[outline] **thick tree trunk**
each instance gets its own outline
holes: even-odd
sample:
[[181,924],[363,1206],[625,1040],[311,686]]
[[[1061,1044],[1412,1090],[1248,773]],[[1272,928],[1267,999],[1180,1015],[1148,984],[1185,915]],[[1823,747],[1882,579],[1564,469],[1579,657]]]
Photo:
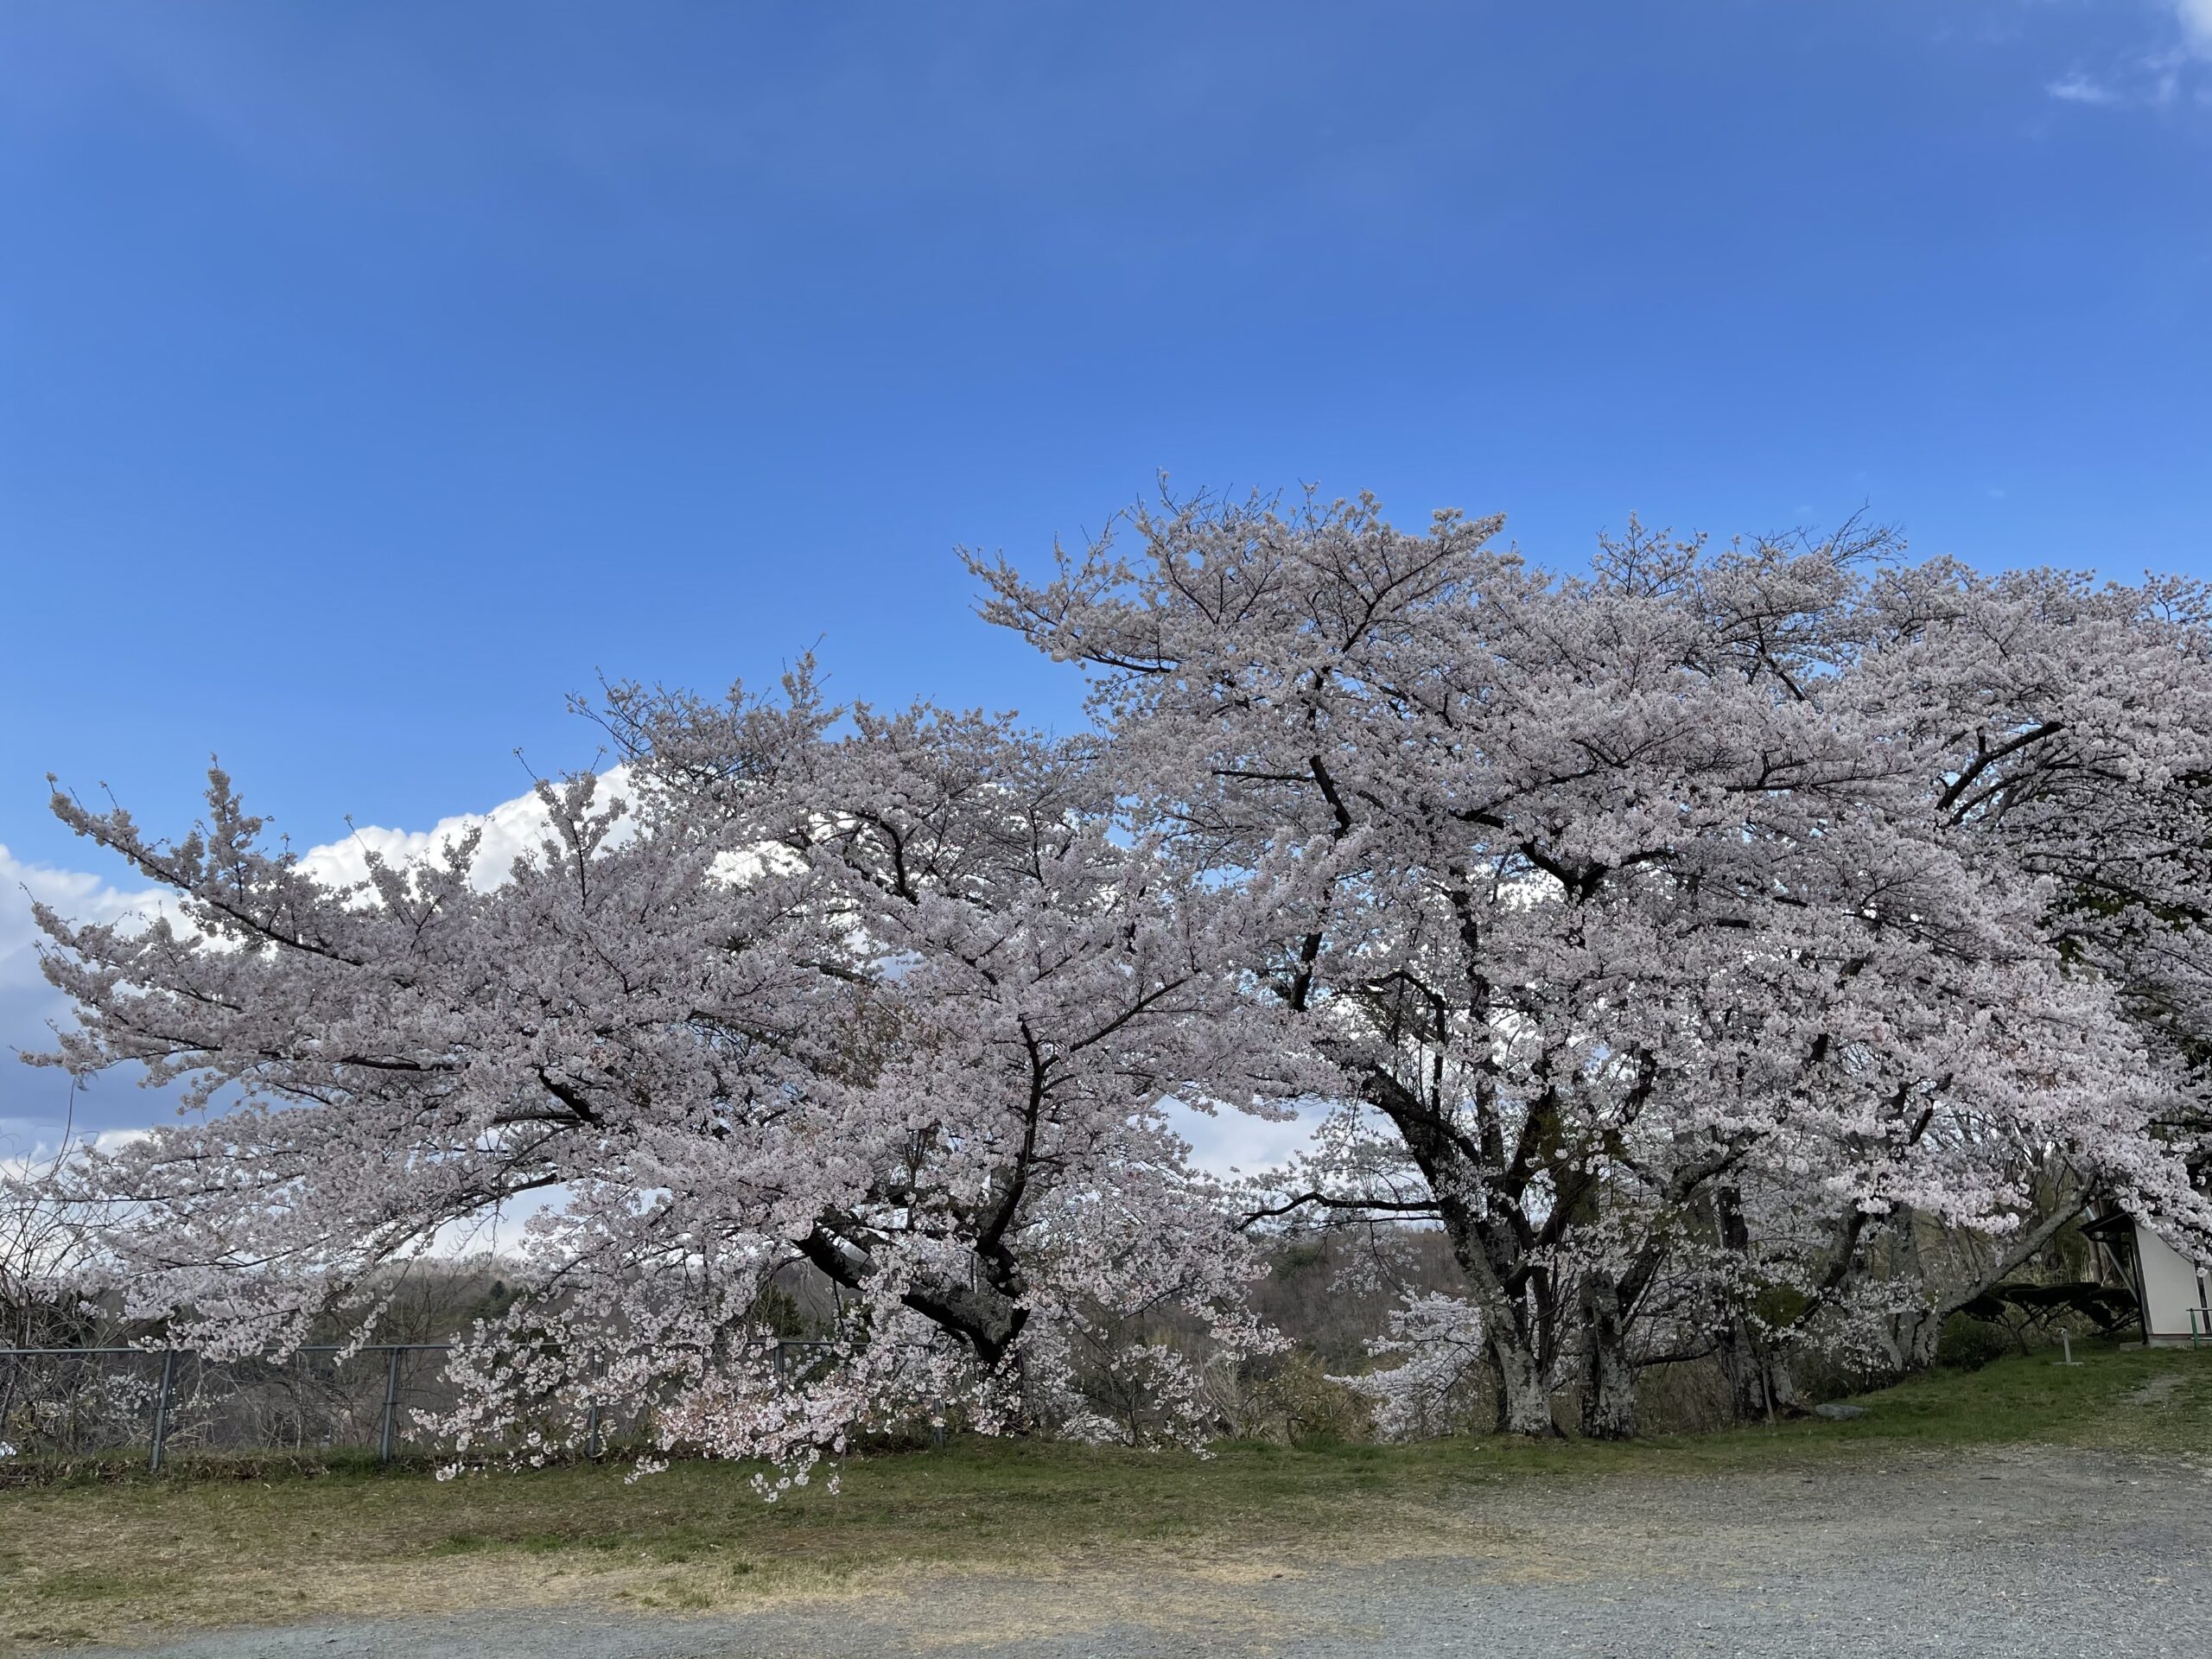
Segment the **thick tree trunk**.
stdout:
[[1532,1346],[1508,1323],[1493,1324],[1489,1338],[1491,1367],[1498,1386],[1498,1431],[1533,1438],[1555,1438],[1560,1433],[1553,1414],[1541,1370]]
[[1780,1416],[1795,1414],[1802,1409],[1786,1352],[1759,1339],[1748,1320],[1740,1316],[1731,1319],[1721,1333],[1720,1357],[1730,1383],[1732,1409],[1738,1420],[1745,1421],[1772,1421]]
[[1579,1302],[1583,1327],[1580,1428],[1586,1438],[1612,1440],[1631,1438],[1637,1432],[1636,1376],[1628,1355],[1618,1287],[1610,1274],[1594,1269],[1584,1274]]
[[[1748,1309],[1739,1306],[1732,1311],[1720,1330],[1719,1351],[1730,1384],[1732,1410],[1739,1421],[1770,1421],[1801,1410],[1786,1350],[1763,1338]],[[1722,1247],[1748,1265],[1751,1238],[1738,1192],[1732,1185],[1721,1185],[1713,1195],[1715,1224]]]
[[[1028,1312],[1002,1287],[992,1283],[980,1265],[967,1277],[944,1269],[916,1274],[901,1301],[969,1344],[983,1364],[993,1369],[1002,1363],[1027,1325]],[[877,1269],[863,1249],[819,1226],[798,1244],[799,1250],[837,1284],[856,1292]]]
[[1933,1368],[1939,1351],[1945,1312],[1937,1308],[1919,1308],[1900,1314],[1892,1325],[1892,1362],[1898,1375],[1908,1375]]
[[1498,1386],[1498,1429],[1502,1432],[1535,1438],[1557,1438],[1561,1433],[1552,1413],[1544,1356],[1525,1297],[1518,1299],[1505,1293],[1492,1260],[1472,1234],[1454,1236],[1455,1254],[1475,1287],[1483,1312],[1492,1371]]
[[1390,1118],[1437,1198],[1438,1211],[1455,1258],[1467,1276],[1483,1314],[1490,1361],[1498,1392],[1499,1431],[1536,1438],[1559,1437],[1545,1382],[1546,1370],[1526,1293],[1526,1239],[1497,1214],[1485,1215],[1469,1198],[1484,1187],[1484,1172],[1459,1144],[1445,1119],[1386,1071],[1366,1067],[1364,1096]]

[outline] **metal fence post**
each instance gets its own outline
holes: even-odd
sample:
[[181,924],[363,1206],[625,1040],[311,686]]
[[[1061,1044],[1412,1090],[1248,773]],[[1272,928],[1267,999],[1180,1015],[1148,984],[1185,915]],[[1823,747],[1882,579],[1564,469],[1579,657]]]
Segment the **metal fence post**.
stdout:
[[594,1400],[588,1407],[587,1419],[586,1453],[588,1459],[596,1460],[601,1453],[601,1440],[600,1426],[601,1407]]
[[401,1364],[404,1350],[396,1344],[389,1349],[386,1383],[381,1416],[378,1460],[380,1465],[388,1464],[393,1457]]
[[163,1465],[178,1352],[174,1348],[163,1351],[162,1368],[156,1401],[149,1472],[159,1473]]

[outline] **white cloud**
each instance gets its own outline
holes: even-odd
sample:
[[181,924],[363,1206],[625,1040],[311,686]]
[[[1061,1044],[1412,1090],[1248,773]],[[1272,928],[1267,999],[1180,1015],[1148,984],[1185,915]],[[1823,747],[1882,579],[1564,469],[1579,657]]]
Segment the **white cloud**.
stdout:
[[1170,1126],[1192,1146],[1192,1161],[1203,1171],[1224,1178],[1235,1173],[1250,1174],[1284,1165],[1295,1154],[1313,1149],[1313,1135],[1326,1111],[1317,1107],[1296,1118],[1279,1122],[1225,1106],[1209,1115],[1169,1102]]
[[2094,74],[2077,69],[2045,84],[2045,92],[2053,99],[2084,105],[2165,110],[2192,92],[2197,103],[2212,101],[2212,89],[2192,65],[2212,63],[2212,0],[2164,0],[2161,7],[2172,19],[2175,30],[2153,48],[2140,47],[2114,55]]
[[27,862],[0,844],[0,1154],[39,1156],[56,1147],[71,1124],[77,1135],[124,1127],[116,1118],[143,1120],[161,1109],[153,1098],[133,1094],[111,1109],[111,1091],[100,1090],[97,1107],[109,1122],[88,1122],[92,1102],[60,1072],[28,1068],[16,1058],[16,1052],[37,1052],[52,1046],[52,1026],[68,1022],[69,1005],[42,977],[35,949],[41,938],[31,912],[34,902],[45,902],[74,920],[105,923],[151,918],[167,907],[164,896],[156,890],[125,891],[94,874]]
[[[36,950],[41,936],[31,912],[34,902],[44,902],[73,922],[149,921],[164,912],[176,917],[174,901],[160,889],[125,890],[93,874],[23,861],[0,843],[0,1041],[20,1045],[42,1035],[43,1022],[60,1007],[39,971]],[[481,812],[451,816],[424,832],[365,826],[340,840],[312,847],[302,855],[302,868],[325,883],[344,887],[364,880],[371,851],[396,864],[435,855],[474,828],[483,833],[472,872],[472,883],[487,890],[503,881],[516,857],[535,848],[548,832],[547,816],[534,794],[524,794]],[[622,768],[604,774],[602,788],[609,793],[621,792]]]
[[[304,871],[330,886],[348,886],[363,880],[372,851],[395,865],[435,855],[474,829],[483,832],[470,877],[474,885],[487,890],[504,881],[516,857],[534,849],[549,832],[543,807],[533,793],[518,796],[485,811],[447,817],[428,830],[410,831],[373,826],[358,828],[342,839],[311,847],[300,856]],[[33,902],[44,902],[73,922],[105,924],[175,912],[173,901],[161,889],[125,890],[92,874],[22,861],[0,843],[0,995],[43,985],[35,950],[41,937],[32,914]],[[617,766],[601,776],[602,799],[623,792],[625,769]]]
[[[536,849],[549,833],[549,819],[534,791],[504,802],[484,812],[460,814],[442,820],[428,831],[409,831],[371,826],[355,829],[346,838],[312,848],[301,856],[302,868],[319,880],[334,886],[354,885],[366,877],[368,855],[374,852],[393,867],[437,855],[474,830],[481,831],[481,839],[470,872],[471,885],[485,891],[503,883],[516,858]],[[601,801],[625,793],[626,768],[618,766],[600,775]]]
[[65,1143],[61,1136],[0,1142],[7,1149],[0,1154],[0,1180],[35,1179],[50,1170],[56,1157],[65,1152],[74,1154],[88,1150],[108,1153],[147,1137],[149,1131],[140,1128],[72,1133]]
[[2212,0],[2172,0],[2173,10],[2180,26],[2183,40],[2192,53],[2198,56],[2212,59]]
[[[124,1078],[103,1078],[90,1090],[73,1094],[61,1073],[23,1067],[10,1051],[35,1052],[51,1047],[51,1027],[70,1022],[68,1001],[45,982],[37,961],[41,933],[31,912],[34,902],[44,902],[73,922],[148,921],[165,912],[175,917],[175,902],[158,888],[127,889],[93,874],[27,862],[0,844],[0,1154],[33,1156],[59,1142],[71,1118],[77,1134],[127,1134],[163,1112],[162,1096],[140,1094]],[[470,879],[486,889],[504,881],[515,857],[535,848],[547,831],[545,813],[534,794],[524,794],[480,812],[448,817],[425,832],[367,827],[302,854],[302,868],[327,884],[346,885],[362,880],[372,849],[395,863],[433,855],[474,827],[484,831]],[[619,793],[622,782],[619,767],[605,775],[602,785]]]
[[28,863],[16,858],[4,844],[0,844],[0,992],[44,983],[37,968],[35,946],[40,937],[31,912],[34,901],[47,903],[73,920],[109,924],[132,917],[149,918],[165,907],[164,896],[156,889],[126,893],[89,874]]
[[2099,105],[2111,105],[2119,101],[2119,95],[2109,87],[2079,73],[2073,73],[2048,84],[2045,90],[2051,97],[2065,101]]

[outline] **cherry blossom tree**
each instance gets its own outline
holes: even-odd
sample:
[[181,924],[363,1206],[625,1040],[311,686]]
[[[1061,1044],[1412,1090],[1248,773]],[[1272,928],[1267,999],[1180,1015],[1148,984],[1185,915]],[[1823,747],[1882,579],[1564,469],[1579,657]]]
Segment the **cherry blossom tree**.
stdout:
[[[2202,588],[2167,577],[2126,587],[2060,571],[2011,572],[1992,578],[1947,562],[1882,573],[1866,594],[1866,644],[1856,660],[1856,696],[1884,709],[1900,737],[1926,754],[1933,817],[1985,880],[2044,895],[2035,932],[2077,979],[2094,979],[2142,1048],[2138,1080],[2150,1103],[2148,1135],[2113,1135],[2094,1160],[2050,1156],[2054,1141],[2014,1147],[2018,1182],[2045,1190],[2018,1229],[1900,1311],[1888,1335],[1891,1358],[1905,1365],[1930,1360],[1943,1319],[2013,1272],[2101,1196],[2199,1235],[2208,1148],[2204,1033],[2212,1008],[2207,895],[2212,895],[2212,645]],[[1903,1205],[1885,1219],[1894,1249],[1910,1255],[1924,1231]],[[1834,1249],[1824,1284],[1843,1285],[1865,1270],[1865,1253]],[[1955,1135],[1986,1133],[1979,1123],[1957,1126]]]
[[[540,788],[543,841],[504,872],[480,870],[474,842],[334,880],[275,844],[219,772],[202,826],[174,842],[60,793],[54,810],[174,895],[174,915],[95,925],[41,910],[48,974],[80,1009],[52,1060],[83,1075],[124,1065],[186,1090],[183,1120],[73,1166],[66,1202],[108,1207],[105,1249],[133,1310],[219,1352],[286,1347],[334,1315],[371,1334],[388,1264],[517,1205],[530,1205],[522,1297],[455,1362],[469,1393],[448,1429],[462,1454],[575,1435],[588,1407],[652,1402],[663,1445],[773,1459],[793,1481],[868,1427],[957,1409],[982,1428],[1204,1436],[1191,1363],[1144,1332],[1178,1322],[1233,1357],[1268,1345],[1244,1300],[1267,1227],[1306,1219],[1441,1228],[1467,1286],[1400,1309],[1377,1351],[1401,1364],[1359,1381],[1386,1429],[1433,1422],[1483,1372],[1504,1428],[1551,1434],[1562,1391],[1592,1435],[1632,1433],[1641,1370],[1717,1357],[1744,1411],[1789,1405],[1791,1357],[1815,1346],[1885,1366],[1925,1363],[1944,1321],[2105,1199],[2207,1231],[2212,637],[2196,588],[1908,563],[1882,531],[1717,548],[1630,529],[1579,575],[1540,570],[1459,514],[1402,533],[1370,503],[1199,502],[1145,510],[1039,580],[977,558],[988,616],[1094,676],[1095,734],[1050,741],[1002,716],[830,706],[804,664],[775,696],[710,700],[619,684],[594,708],[619,765]],[[1326,1116],[1301,1158],[1229,1191],[1192,1167],[1167,1105]],[[772,1286],[797,1269],[836,1287],[825,1360],[791,1372],[767,1341]]]
[[[1548,575],[1495,543],[1501,521],[1440,514],[1425,536],[1396,531],[1371,503],[1308,503],[1300,512],[1203,500],[1130,514],[1131,558],[1105,537],[1037,580],[976,557],[990,618],[1089,670],[1138,832],[1154,836],[1211,893],[1265,875],[1246,944],[1249,995],[1294,1016],[1337,1070],[1340,1111],[1313,1154],[1259,1196],[1254,1213],[1423,1217],[1445,1228],[1472,1291],[1465,1319],[1424,1305],[1415,1325],[1484,1332],[1504,1427],[1554,1433],[1550,1394],[1573,1387],[1588,1433],[1632,1432],[1635,1369],[1676,1344],[1760,1337],[1745,1309],[1779,1275],[1803,1302],[1793,1328],[1896,1314],[1904,1288],[1870,1272],[1870,1229],[1895,1243],[1919,1223],[2017,1236],[2044,1172],[2203,1223],[2173,1122],[2196,1084],[2175,1061],[2185,1017],[2150,1035],[2128,1007],[2190,1001],[2196,988],[2152,969],[2177,905],[2195,914],[2202,871],[2177,861],[2209,753],[2205,636],[2192,596],[2172,588],[2095,594],[2051,575],[1982,582],[1953,566],[1898,568],[1882,533],[1714,550],[1630,530],[1581,577]],[[2104,837],[2120,798],[2095,797],[2110,772],[2162,804],[2114,893]]]
[[[592,775],[539,785],[545,839],[495,882],[472,881],[472,842],[403,868],[371,857],[363,883],[328,885],[268,837],[218,772],[203,825],[174,842],[57,793],[61,818],[176,894],[177,921],[80,926],[43,909],[48,971],[81,1014],[52,1059],[81,1074],[134,1062],[151,1081],[186,1085],[186,1120],[78,1166],[79,1192],[116,1207],[105,1242],[132,1310],[218,1353],[286,1348],[334,1309],[365,1338],[375,1327],[379,1268],[533,1194],[524,1296],[457,1362],[470,1395],[448,1430],[465,1456],[516,1435],[575,1433],[587,1406],[655,1402],[662,1442],[781,1462],[790,1480],[868,1425],[960,1407],[981,1427],[1113,1432],[1085,1403],[1073,1351],[1086,1335],[1173,1308],[1232,1351],[1262,1340],[1242,1302],[1255,1257],[1166,1124],[1163,1101],[1256,1103],[1299,1086],[1279,1019],[1234,995],[1224,941],[1228,910],[1110,827],[1093,747],[1049,741],[982,715],[831,709],[804,666],[776,698],[697,699],[617,686],[600,715],[624,753],[619,793]],[[764,1342],[763,1292],[798,1262],[839,1287],[830,1360],[786,1375]],[[1140,1372],[1181,1433],[1196,1433],[1190,1376],[1154,1346],[1088,1347],[1091,1361]]]

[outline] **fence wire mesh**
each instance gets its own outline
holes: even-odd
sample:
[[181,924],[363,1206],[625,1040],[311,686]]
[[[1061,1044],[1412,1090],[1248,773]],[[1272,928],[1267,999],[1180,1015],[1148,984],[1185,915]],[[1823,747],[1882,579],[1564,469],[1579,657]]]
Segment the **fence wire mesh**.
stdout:
[[[283,1357],[213,1360],[190,1351],[124,1347],[0,1349],[0,1459],[42,1461],[142,1455],[156,1471],[180,1452],[370,1452],[380,1461],[440,1449],[418,1427],[423,1418],[444,1417],[459,1402],[443,1371],[448,1344],[420,1343],[361,1346],[310,1345]],[[638,1440],[650,1413],[645,1402],[608,1404],[580,1399],[546,1402],[544,1414],[589,1455]],[[795,1379],[824,1361],[830,1344],[789,1339],[774,1344],[777,1374]]]

